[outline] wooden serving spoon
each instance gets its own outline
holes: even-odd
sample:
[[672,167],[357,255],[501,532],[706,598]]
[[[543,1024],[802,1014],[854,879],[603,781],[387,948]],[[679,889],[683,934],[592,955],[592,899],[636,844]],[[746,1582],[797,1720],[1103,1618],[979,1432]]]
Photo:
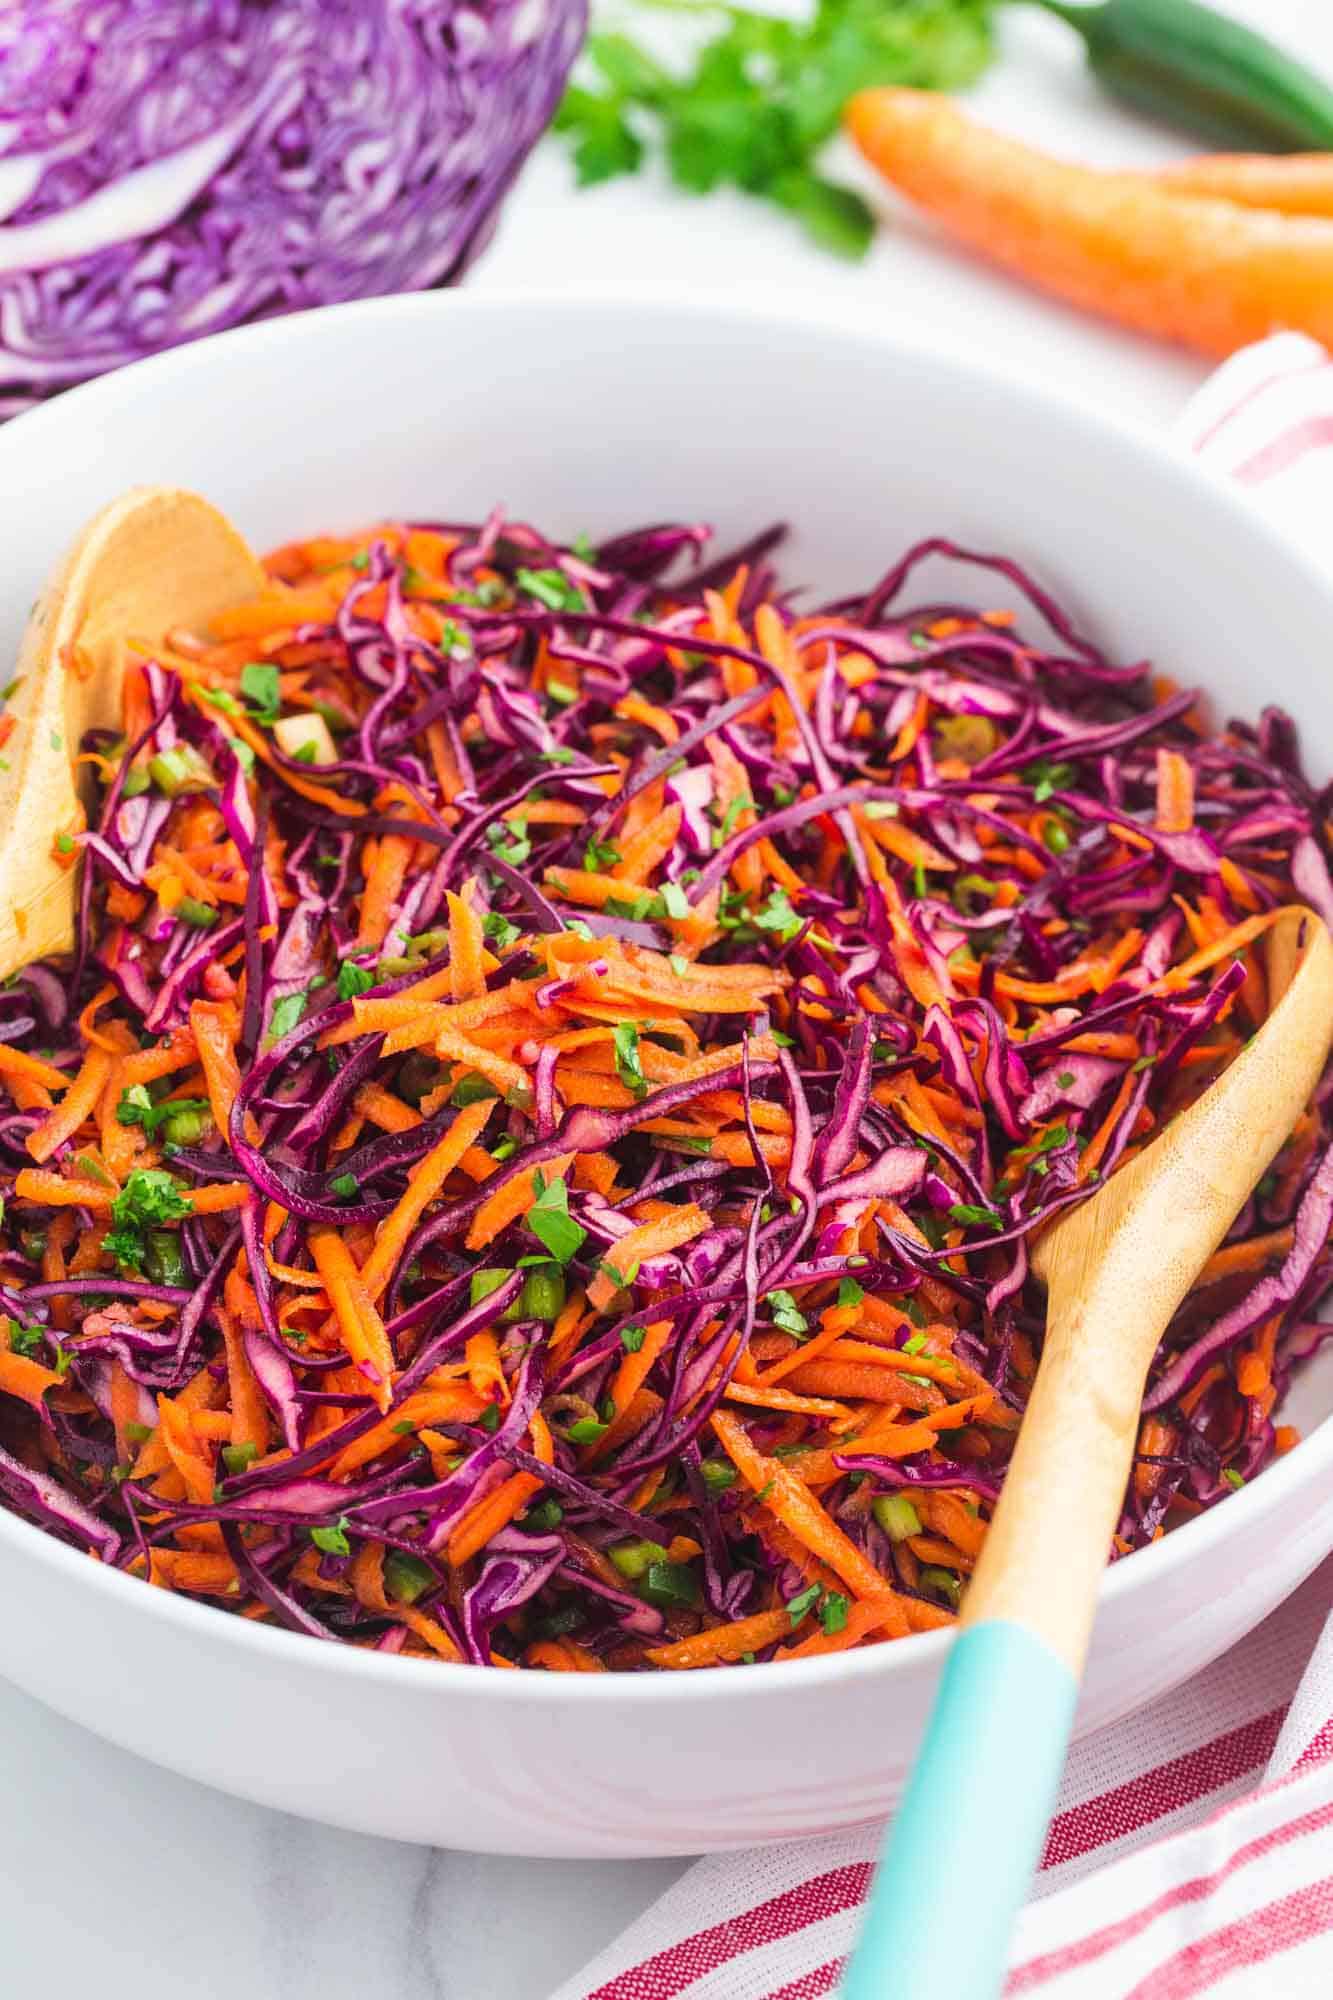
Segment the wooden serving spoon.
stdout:
[[264,572],[236,529],[212,506],[189,491],[140,486],[97,513],[57,569],[31,615],[16,667],[17,685],[6,712],[15,718],[0,771],[0,978],[35,959],[73,951],[78,871],[60,858],[54,845],[61,835],[77,833],[85,823],[74,759],[85,731],[96,726],[119,730],[126,638],[155,641],[174,626],[204,629],[213,613],[255,596],[265,586]]
[[917,1762],[877,1875],[859,1943],[840,1990],[843,2000],[988,2000],[1002,1990],[1013,1924],[1041,1851],[1058,1785],[1101,1581],[1130,1473],[1147,1374],[1165,1328],[1309,1102],[1333,1042],[1333,942],[1316,914],[1293,908],[1273,925],[1266,957],[1272,1007],[1262,1027],[1219,1079],[1086,1202],[1064,1213],[1037,1241],[1032,1263],[1048,1289],[1047,1329],[1039,1371]]

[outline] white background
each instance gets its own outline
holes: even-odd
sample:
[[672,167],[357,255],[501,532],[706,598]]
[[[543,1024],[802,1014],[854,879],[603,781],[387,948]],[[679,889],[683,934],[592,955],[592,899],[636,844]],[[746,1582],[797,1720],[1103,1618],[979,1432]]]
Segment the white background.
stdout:
[[[118,1753],[0,1683],[0,1993],[40,2000],[422,2000],[541,2000],[680,1872],[681,1863],[528,1863],[415,1849],[337,1833],[227,1799]],[[512,199],[496,242],[470,281],[477,289],[617,282],[722,298],[786,292],[864,325],[906,318],[956,341],[973,337],[1017,372],[1057,381],[1128,415],[1165,423],[1205,372],[1195,360],[1086,320],[960,258],[863,179],[887,221],[866,263],[850,267],[810,247],[784,216],[740,196],[684,197],[652,173],[575,195],[563,147],[548,141],[533,159]],[[1003,58],[974,99],[987,117],[1037,142],[1101,164],[1150,164],[1188,149],[1177,140],[1111,108],[1083,73],[1074,36],[1049,17],[1019,8],[1003,22]],[[1333,10],[1326,0],[1232,0],[1248,17],[1333,74]],[[88,1672],[115,1673],[88,1632]],[[858,175],[850,156],[831,163],[838,174]]]

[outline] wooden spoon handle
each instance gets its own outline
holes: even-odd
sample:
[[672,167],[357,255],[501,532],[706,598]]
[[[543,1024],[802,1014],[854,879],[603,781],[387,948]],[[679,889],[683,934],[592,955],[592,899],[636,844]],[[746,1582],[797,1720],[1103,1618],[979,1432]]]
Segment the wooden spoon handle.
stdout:
[[1076,1676],[1081,1672],[1100,1586],[1130,1471],[1151,1348],[1130,1327],[1137,1308],[1132,1294],[1112,1299],[1100,1294],[1086,1304],[1074,1299],[1054,1304],[1037,1377],[979,1564],[965,1597],[964,1624],[1000,1619],[1018,1621],[1040,1636]]

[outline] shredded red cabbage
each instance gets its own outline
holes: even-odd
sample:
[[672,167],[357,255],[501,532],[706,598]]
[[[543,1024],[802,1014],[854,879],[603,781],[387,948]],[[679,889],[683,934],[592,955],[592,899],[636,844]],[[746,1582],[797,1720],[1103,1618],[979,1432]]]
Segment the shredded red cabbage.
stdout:
[[[705,531],[664,525],[569,548],[497,513],[483,524],[396,526],[277,551],[268,596],[204,633],[172,632],[128,673],[124,734],[86,743],[104,784],[95,821],[64,848],[85,870],[77,959],[31,967],[0,994],[0,1498],[43,1529],[153,1582],[320,1637],[463,1661],[581,1672],[746,1662],[895,1638],[952,1619],[996,1501],[1042,1343],[1026,1242],[1040,1222],[1080,1199],[1221,1071],[1268,1009],[1265,931],[1293,901],[1330,911],[1329,794],[1307,780],[1283,715],[1207,730],[1195,696],[1108,658],[1011,562],[924,543],[862,597],[804,611],[771,566],[779,532],[711,561]],[[1224,1497],[1295,1440],[1278,1415],[1293,1370],[1324,1340],[1333,1204],[1329,1077],[1167,1333],[1155,1364],[1115,1549],[1125,1555]],[[918,558],[942,550],[992,581],[1002,604],[902,603]]]

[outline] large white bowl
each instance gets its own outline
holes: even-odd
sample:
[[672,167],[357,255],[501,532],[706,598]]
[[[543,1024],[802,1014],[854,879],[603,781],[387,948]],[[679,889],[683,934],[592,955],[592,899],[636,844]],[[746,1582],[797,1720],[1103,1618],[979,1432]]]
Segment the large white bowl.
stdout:
[[[665,518],[709,520],[734,537],[783,515],[796,525],[786,569],[830,592],[870,579],[913,539],[932,531],[1024,559],[1124,657],[1151,654],[1163,671],[1211,687],[1224,715],[1279,700],[1299,718],[1314,771],[1333,768],[1333,719],[1325,690],[1333,612],[1330,584],[1254,518],[1155,440],[1076,407],[896,333],[852,334],[790,316],[603,298],[547,300],[444,295],[362,303],[222,336],[98,381],[0,431],[0,655],[11,658],[44,572],[92,509],[134,481],[180,481],[216,500],[260,546],[385,515],[478,516],[497,501],[571,536]],[[675,1676],[582,1678],[455,1668],[343,1649],[239,1620],[111,1572],[0,1510],[0,1670],[68,1716],[168,1767],[273,1806],[378,1834],[520,1854],[625,1856],[714,1849],[817,1832],[882,1813],[901,1785],[948,1641],[934,1634],[840,1658]],[[1078,1723],[1081,1733],[1117,1720],[1202,1667],[1272,1609],[1333,1546],[1333,1365],[1309,1370],[1291,1400],[1307,1441],[1215,1511],[1108,1572]]]

